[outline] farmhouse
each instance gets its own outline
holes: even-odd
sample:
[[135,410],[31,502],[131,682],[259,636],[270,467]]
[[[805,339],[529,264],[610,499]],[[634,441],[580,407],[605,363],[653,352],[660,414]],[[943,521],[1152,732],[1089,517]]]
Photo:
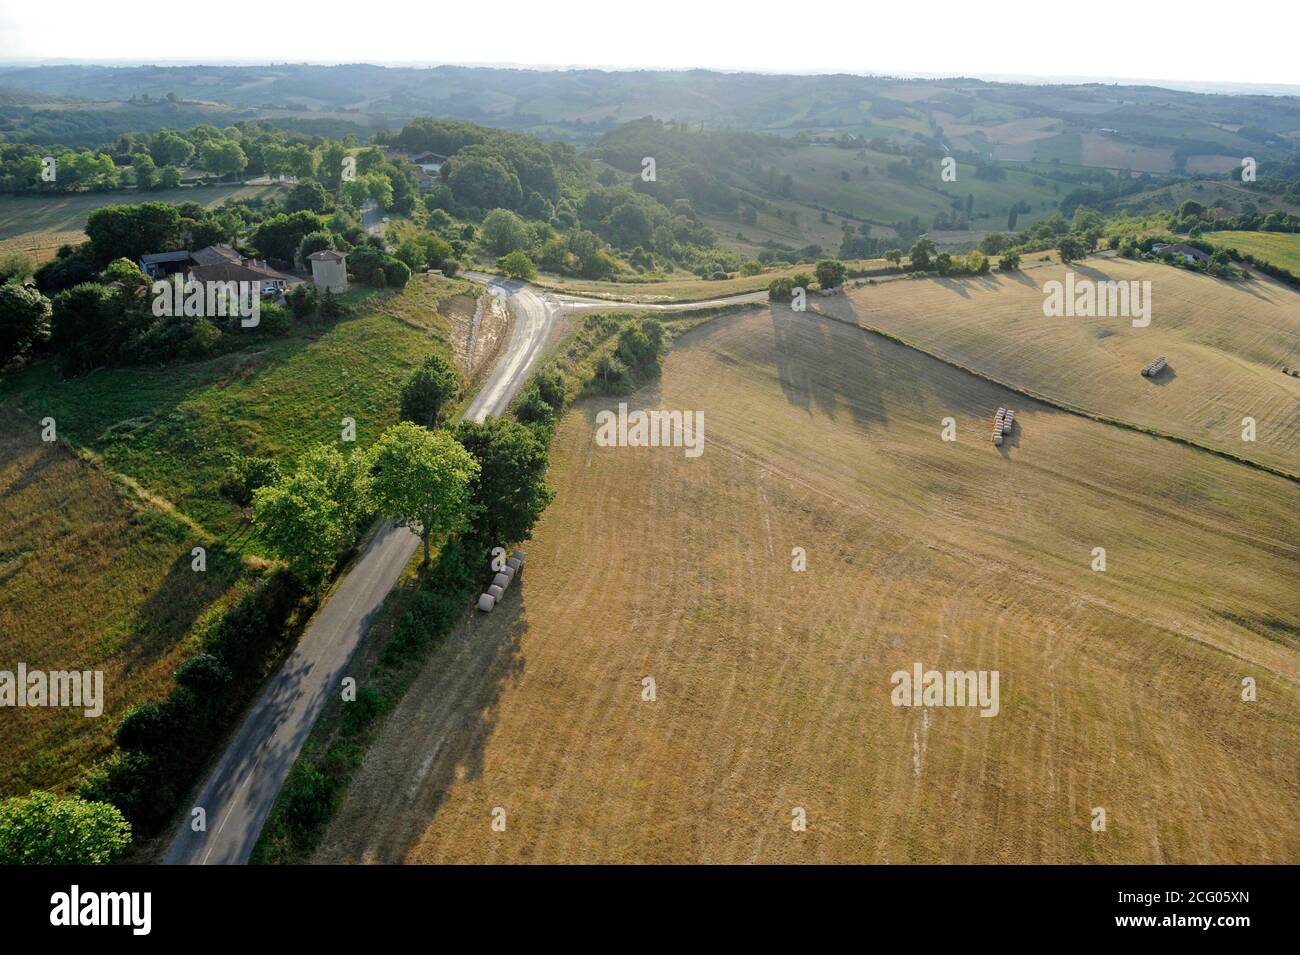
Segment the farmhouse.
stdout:
[[1159,255],[1169,255],[1176,258],[1180,258],[1189,263],[1208,263],[1210,259],[1209,255],[1197,248],[1181,243],[1173,244],[1160,244],[1152,246],[1152,251]]
[[263,289],[274,289],[282,291],[301,282],[299,278],[271,269],[265,261],[243,256],[229,245],[215,245],[194,251],[182,250],[144,255],[140,260],[141,268],[150,279],[155,280],[178,274],[183,275],[187,281],[206,282],[260,282]]

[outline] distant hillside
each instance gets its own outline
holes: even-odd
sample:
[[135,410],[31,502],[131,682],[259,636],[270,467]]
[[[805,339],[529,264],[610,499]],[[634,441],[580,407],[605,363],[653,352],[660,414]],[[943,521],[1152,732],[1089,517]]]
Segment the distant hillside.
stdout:
[[939,142],[989,158],[1146,171],[1219,171],[1246,154],[1260,158],[1295,154],[1300,136],[1300,97],[1208,95],[1144,86],[1090,84],[1071,86],[1023,85],[966,79],[934,80],[834,75],[804,76],[720,73],[709,71],[543,71],[470,67],[394,68],[360,64],[342,65],[120,67],[60,66],[0,68],[0,89],[95,100],[166,99],[225,104],[241,109],[270,109],[383,120],[392,126],[418,115],[441,116],[579,141],[593,140],[619,124],[645,116],[788,135],[802,131]]

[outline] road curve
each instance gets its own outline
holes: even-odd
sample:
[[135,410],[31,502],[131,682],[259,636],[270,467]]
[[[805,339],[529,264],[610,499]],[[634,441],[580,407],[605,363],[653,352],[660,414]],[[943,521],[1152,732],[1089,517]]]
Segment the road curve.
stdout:
[[[203,784],[193,807],[204,810],[204,831],[195,831],[196,815],[187,811],[165,857],[166,864],[246,864],[281,787],[330,694],[337,692],[351,659],[375,619],[384,600],[419,547],[419,539],[411,530],[386,523],[309,625],[293,652],[265,687],[224,754]],[[503,413],[540,356],[562,308],[535,288],[520,282],[466,272],[506,300],[516,317],[509,345],[463,417],[477,422]]]

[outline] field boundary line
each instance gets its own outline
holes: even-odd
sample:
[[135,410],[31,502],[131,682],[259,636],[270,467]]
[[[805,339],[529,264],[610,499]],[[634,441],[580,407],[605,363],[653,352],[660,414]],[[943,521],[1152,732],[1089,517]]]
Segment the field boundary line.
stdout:
[[861,329],[919,353],[992,384],[1056,409],[1100,423],[1167,440],[1300,484],[1300,476],[1281,468],[1261,462],[1181,436],[1079,407],[1002,380],[926,349],[894,334],[856,319],[841,318],[812,307],[808,311],[822,318]]

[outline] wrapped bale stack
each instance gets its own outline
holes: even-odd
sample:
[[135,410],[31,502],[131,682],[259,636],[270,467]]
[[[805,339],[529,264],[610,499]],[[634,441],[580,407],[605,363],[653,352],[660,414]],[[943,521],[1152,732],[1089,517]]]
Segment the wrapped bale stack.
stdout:
[[1142,375],[1146,377],[1153,377],[1159,374],[1166,366],[1167,362],[1165,356],[1161,356],[1148,363],[1142,370]]
[[1003,442],[1003,438],[1006,428],[1004,427],[1007,413],[1007,408],[1000,407],[997,411],[995,416],[992,439],[995,446],[1001,446]]
[[506,566],[494,576],[492,585],[480,597],[477,605],[479,610],[486,612],[491,612],[504,595],[505,591],[514,580],[521,574],[526,552],[517,549],[507,561]]

